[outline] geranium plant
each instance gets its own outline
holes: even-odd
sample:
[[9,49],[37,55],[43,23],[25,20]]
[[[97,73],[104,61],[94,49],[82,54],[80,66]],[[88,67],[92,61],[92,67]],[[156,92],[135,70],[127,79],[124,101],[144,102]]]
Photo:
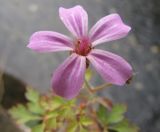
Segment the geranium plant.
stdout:
[[[125,85],[132,77],[132,68],[128,62],[121,57],[110,52],[98,49],[95,49],[97,45],[107,42],[125,37],[129,32],[132,29],[123,22],[118,14],[112,14],[102,18],[93,26],[88,33],[88,13],[80,6],[76,6],[72,8],[66,9],[61,7],[59,10],[59,15],[62,21],[67,28],[72,33],[73,37],[71,38],[65,35],[51,31],[40,31],[33,34],[27,47],[28,47],[37,52],[46,52],[69,51],[70,55],[55,71],[51,80],[51,85],[53,90],[52,94],[42,95],[29,87],[26,96],[29,102],[25,105],[19,105],[11,109],[10,114],[16,119],[18,123],[23,124],[29,128],[34,132],[53,132],[55,131],[78,132],[137,132],[138,128],[132,124],[123,116],[126,111],[126,106],[123,104],[112,104],[112,101],[106,97],[101,97],[96,95],[96,92],[102,89],[110,86],[114,84],[117,85]],[[90,68],[91,63],[106,83],[100,86],[91,86],[90,81],[92,76],[92,72]]]

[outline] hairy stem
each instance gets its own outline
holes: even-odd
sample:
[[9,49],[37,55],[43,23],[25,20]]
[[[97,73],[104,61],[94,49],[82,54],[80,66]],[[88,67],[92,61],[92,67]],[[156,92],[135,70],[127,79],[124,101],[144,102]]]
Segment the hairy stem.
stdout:
[[86,80],[88,79],[85,79],[85,84],[87,88],[90,93],[94,93],[108,87],[112,86],[112,84],[111,83],[107,83],[94,87],[90,86],[92,85]]
[[110,83],[107,83],[100,85],[94,88],[93,91],[94,92],[96,92],[105,88],[112,86],[112,84]]

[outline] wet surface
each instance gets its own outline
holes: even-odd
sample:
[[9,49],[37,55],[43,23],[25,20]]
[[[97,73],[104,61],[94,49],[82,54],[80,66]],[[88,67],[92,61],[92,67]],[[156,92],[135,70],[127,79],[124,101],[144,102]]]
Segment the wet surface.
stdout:
[[[80,1],[70,0],[65,1],[57,0],[34,0],[30,1],[22,0],[11,0],[13,1],[6,0],[4,1],[0,0],[0,67],[1,71],[4,71],[29,84],[43,92],[50,90],[50,78],[53,71],[66,57],[69,53],[48,53],[44,54],[36,53],[26,48],[30,36],[34,31],[45,30],[52,30],[67,34],[68,32],[63,25],[58,16],[58,9],[60,6],[67,7],[71,7],[77,4],[82,5],[87,10],[89,17],[90,27],[98,20],[102,17],[111,13],[115,12],[119,13],[125,22],[132,27],[132,30],[128,37],[123,39],[98,46],[98,48],[105,49],[121,55],[131,63],[134,68],[135,75],[131,84],[120,88],[116,87],[106,90],[101,94],[110,96],[114,101],[125,102],[128,104],[128,117],[139,125],[143,132],[159,132],[160,130],[160,88],[160,37],[159,38],[160,30],[160,0],[136,0],[132,1],[125,0],[121,1],[115,0],[78,0]],[[100,79],[97,77],[95,84],[101,83]]]

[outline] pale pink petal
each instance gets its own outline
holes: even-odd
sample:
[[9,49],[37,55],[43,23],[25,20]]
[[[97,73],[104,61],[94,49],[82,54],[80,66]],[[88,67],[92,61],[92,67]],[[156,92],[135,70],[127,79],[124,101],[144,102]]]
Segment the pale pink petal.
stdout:
[[48,52],[65,51],[69,51],[73,50],[73,45],[71,39],[66,36],[56,32],[48,31],[38,31],[40,32],[36,32],[31,36],[30,41],[27,47],[39,52]]
[[58,68],[53,75],[52,82],[52,87],[54,91],[56,94],[65,98],[70,99],[76,96],[79,92],[82,87],[84,80],[85,71],[86,67],[86,58],[82,56],[80,56],[74,53],[70,57],[66,59],[64,63],[59,67]]
[[74,36],[79,38],[82,37],[86,36],[88,31],[88,16],[87,12],[82,8],[84,7],[79,6],[75,6],[75,7],[67,9],[61,7],[60,9],[59,7],[59,15],[62,21],[68,29]]
[[128,79],[132,76],[132,68],[128,62],[126,61],[121,57],[110,52],[105,51],[96,49],[94,49],[87,57],[91,63],[92,63],[96,70],[101,76],[104,80],[110,83],[118,85],[124,85]]
[[94,25],[90,31],[90,38],[93,46],[95,46],[102,43],[110,41],[119,39],[124,37],[128,34],[131,29],[132,28],[128,26],[123,23],[119,15],[117,14],[112,14],[107,16],[106,16],[101,19]]

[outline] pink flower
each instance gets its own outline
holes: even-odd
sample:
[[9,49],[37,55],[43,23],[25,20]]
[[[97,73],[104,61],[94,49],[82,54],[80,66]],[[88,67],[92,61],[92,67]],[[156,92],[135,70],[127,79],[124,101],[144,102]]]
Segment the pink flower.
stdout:
[[76,96],[79,92],[83,84],[87,64],[88,60],[94,66],[96,70],[101,76],[104,80],[110,83],[118,85],[124,85],[128,79],[132,76],[132,67],[121,57],[110,52],[101,50],[99,49],[95,49],[96,46],[102,43],[107,42],[125,37],[127,35],[131,28],[123,23],[119,15],[117,14],[112,14],[104,17],[99,20],[91,29],[88,34],[88,16],[86,11],[80,6],[76,6],[72,8],[66,9],[61,7],[59,10],[59,15],[62,21],[66,27],[72,34],[74,36],[73,39],[59,33],[50,31],[40,31],[33,34],[30,39],[30,44],[29,42],[28,47],[36,51],[41,52],[49,52],[66,51],[70,51],[71,54],[64,62],[54,73],[52,79],[52,88],[56,94],[65,98],[70,99]]

